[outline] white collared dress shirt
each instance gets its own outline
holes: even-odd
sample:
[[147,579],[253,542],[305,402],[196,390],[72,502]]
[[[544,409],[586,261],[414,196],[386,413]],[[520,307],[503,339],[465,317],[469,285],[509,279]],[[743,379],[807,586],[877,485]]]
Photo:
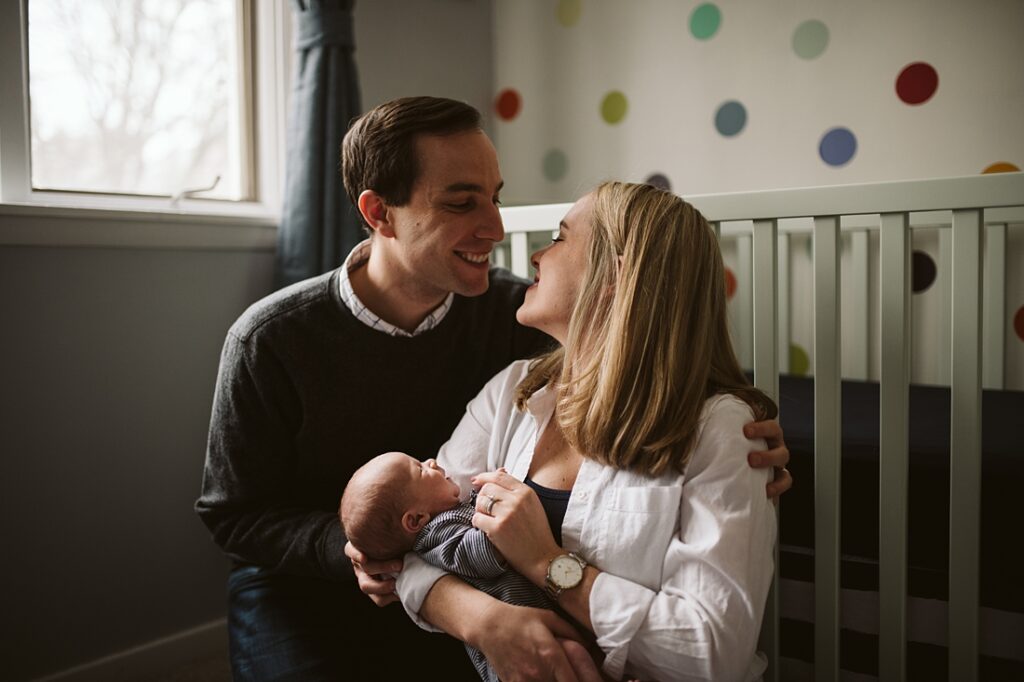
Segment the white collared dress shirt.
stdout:
[[[764,492],[772,470],[750,468],[746,454],[765,447],[763,441],[747,440],[741,429],[753,419],[750,408],[736,397],[724,395],[710,398],[703,407],[698,440],[684,474],[669,472],[657,478],[618,470],[585,458],[578,474],[562,526],[563,548],[580,554],[601,571],[593,586],[588,605],[598,644],[605,653],[604,672],[616,680],[626,675],[644,680],[758,680],[767,664],[755,648],[772,574],[776,523],[774,508]],[[468,406],[462,421],[438,455],[438,462],[468,495],[471,476],[503,466],[520,481],[526,478],[538,438],[554,412],[555,394],[546,388],[535,393],[522,413],[515,406],[515,388],[527,372],[529,361],[517,361],[494,377]],[[425,629],[434,629],[417,615],[431,586],[445,574],[409,553],[396,588],[409,615]]]

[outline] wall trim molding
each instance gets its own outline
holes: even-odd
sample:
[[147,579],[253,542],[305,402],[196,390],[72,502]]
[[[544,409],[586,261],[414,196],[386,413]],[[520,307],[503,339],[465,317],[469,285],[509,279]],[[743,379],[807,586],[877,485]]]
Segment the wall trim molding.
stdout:
[[156,677],[176,667],[220,653],[227,657],[228,653],[226,618],[221,618],[180,632],[43,677],[37,678],[35,682],[135,682]]

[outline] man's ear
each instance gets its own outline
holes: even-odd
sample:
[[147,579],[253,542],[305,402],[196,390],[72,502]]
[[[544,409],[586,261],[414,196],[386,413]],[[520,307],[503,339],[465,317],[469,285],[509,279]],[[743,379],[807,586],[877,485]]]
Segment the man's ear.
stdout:
[[372,190],[366,189],[358,196],[358,209],[367,225],[376,233],[386,237],[394,237],[394,232],[390,217],[388,206],[382,196]]
[[426,524],[431,519],[430,514],[424,512],[406,511],[402,517],[402,525],[404,530],[409,533],[418,533]]

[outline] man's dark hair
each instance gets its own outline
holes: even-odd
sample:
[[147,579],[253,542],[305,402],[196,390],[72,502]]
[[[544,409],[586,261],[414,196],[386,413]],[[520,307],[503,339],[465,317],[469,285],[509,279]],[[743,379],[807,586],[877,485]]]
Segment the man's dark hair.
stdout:
[[419,135],[448,135],[482,128],[480,112],[466,103],[444,98],[421,96],[396,99],[378,106],[354,120],[342,143],[342,173],[347,194],[355,208],[361,191],[373,189],[391,206],[402,206],[408,203],[414,183],[420,172],[415,151],[415,138]]

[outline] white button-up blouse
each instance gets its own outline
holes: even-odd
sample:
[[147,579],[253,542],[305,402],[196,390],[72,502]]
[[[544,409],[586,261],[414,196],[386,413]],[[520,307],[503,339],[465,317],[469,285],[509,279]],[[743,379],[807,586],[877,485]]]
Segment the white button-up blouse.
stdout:
[[[747,440],[741,428],[753,419],[749,406],[733,396],[723,395],[705,401],[698,440],[684,474],[669,472],[657,478],[615,469],[585,458],[573,487],[562,528],[563,548],[577,552],[602,571],[593,585],[589,607],[598,644],[606,654],[603,669],[613,680],[626,676],[649,680],[757,680],[767,665],[755,648],[773,570],[776,515],[764,491],[772,470],[750,468],[746,454],[765,447],[763,442]],[[524,413],[515,407],[515,389],[528,370],[528,361],[517,361],[494,377],[469,404],[459,426],[437,455],[438,462],[468,496],[471,476],[503,466],[517,479],[526,479],[538,438],[555,410],[555,394],[546,388],[533,394]],[[430,588],[444,573],[409,553],[396,587],[407,612],[423,628],[434,629],[417,615]]]

